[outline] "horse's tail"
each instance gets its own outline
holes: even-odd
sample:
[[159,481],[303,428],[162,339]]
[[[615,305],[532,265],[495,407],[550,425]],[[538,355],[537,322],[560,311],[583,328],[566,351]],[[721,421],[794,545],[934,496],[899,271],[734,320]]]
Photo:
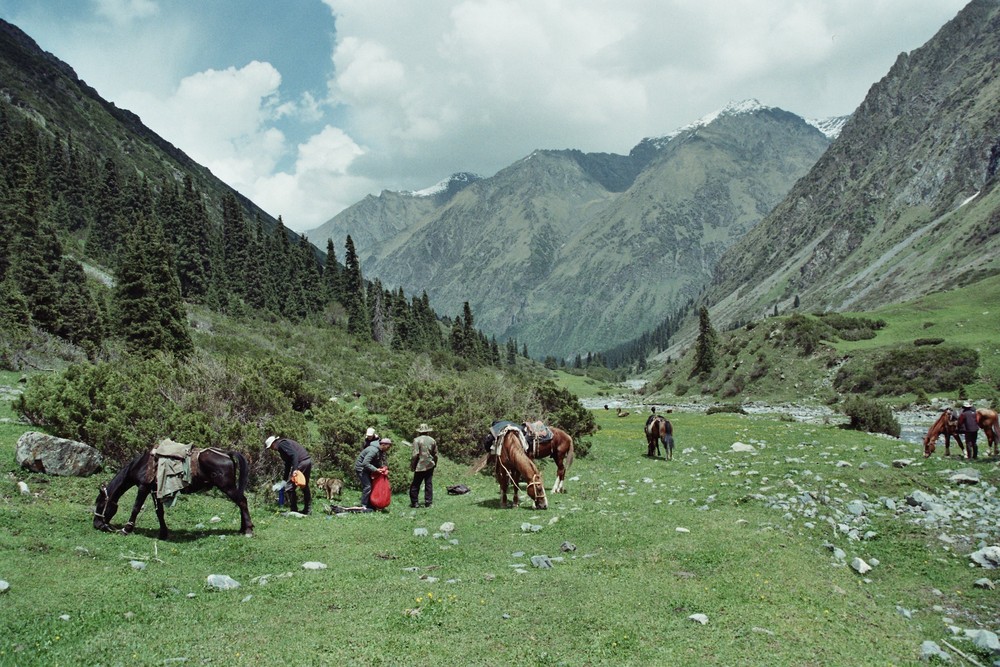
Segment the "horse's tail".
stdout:
[[569,448],[564,461],[564,470],[568,472],[574,460],[575,456],[575,450],[573,440],[571,436],[569,439]]
[[246,457],[241,453],[237,451],[233,451],[230,456],[235,459],[239,467],[239,476],[238,489],[240,493],[244,493],[249,481],[249,476],[248,471],[249,467]]

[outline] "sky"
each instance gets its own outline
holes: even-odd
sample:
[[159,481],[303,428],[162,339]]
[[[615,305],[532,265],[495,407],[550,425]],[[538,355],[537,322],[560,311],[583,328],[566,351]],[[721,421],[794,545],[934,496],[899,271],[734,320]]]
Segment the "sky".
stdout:
[[752,98],[810,119],[850,114],[901,53],[919,48],[967,3],[957,0],[0,0],[0,18],[19,26],[43,48],[69,64],[101,96],[139,115],[145,124],[295,231],[313,230],[345,208],[381,190],[421,190],[463,170],[487,177],[538,149],[568,149],[625,154],[644,138],[663,136],[733,102]]

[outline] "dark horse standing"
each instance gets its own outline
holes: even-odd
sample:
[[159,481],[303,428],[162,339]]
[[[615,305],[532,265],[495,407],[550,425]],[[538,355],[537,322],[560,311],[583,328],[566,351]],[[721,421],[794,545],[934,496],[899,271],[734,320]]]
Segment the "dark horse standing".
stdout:
[[650,419],[645,428],[645,432],[647,440],[647,457],[654,457],[654,450],[658,456],[660,452],[659,444],[662,442],[665,450],[667,460],[672,460],[672,455],[674,447],[674,442],[671,422],[660,415],[654,415]]
[[[110,523],[117,511],[119,498],[130,488],[137,487],[137,494],[130,518],[121,529],[122,534],[132,533],[138,515],[148,495],[153,494],[156,513],[159,523],[159,539],[164,540],[168,538],[169,532],[165,522],[163,501],[156,496],[155,464],[150,466],[151,450],[146,450],[136,455],[108,484],[102,484],[96,501],[93,523],[95,530],[112,531]],[[183,489],[181,493],[192,493],[217,488],[241,509],[241,533],[248,536],[253,535],[253,525],[250,517],[245,491],[248,479],[248,465],[245,457],[239,452],[210,449],[192,450],[192,469],[191,484]],[[239,468],[239,475],[237,478],[237,463]]]

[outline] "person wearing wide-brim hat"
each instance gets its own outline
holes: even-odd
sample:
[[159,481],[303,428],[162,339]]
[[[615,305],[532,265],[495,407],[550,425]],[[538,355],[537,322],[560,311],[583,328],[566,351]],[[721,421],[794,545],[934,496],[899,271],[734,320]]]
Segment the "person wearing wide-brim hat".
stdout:
[[420,486],[424,485],[424,507],[431,507],[433,500],[433,473],[437,464],[438,454],[436,441],[428,435],[434,430],[426,423],[421,423],[416,430],[418,434],[412,444],[413,450],[410,463],[411,470],[414,474],[409,490],[411,508],[417,508]]
[[978,453],[977,438],[979,429],[975,407],[970,402],[966,401],[963,405],[963,409],[959,416],[958,423],[958,432],[965,435],[965,454],[967,459],[978,459]]

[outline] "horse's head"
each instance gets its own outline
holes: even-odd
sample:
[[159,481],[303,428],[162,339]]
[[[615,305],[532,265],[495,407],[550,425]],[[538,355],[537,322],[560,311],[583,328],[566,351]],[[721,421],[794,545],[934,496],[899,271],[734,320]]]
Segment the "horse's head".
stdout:
[[95,502],[95,506],[93,522],[94,528],[100,530],[108,532],[112,530],[110,525],[110,521],[117,511],[118,507],[116,503],[112,500],[106,485],[102,484]]
[[493,447],[495,442],[495,438],[492,432],[487,432],[481,441],[481,447],[483,451],[487,453],[491,451]]
[[547,509],[547,499],[543,482],[540,474],[535,474],[527,484],[526,489],[529,497],[533,499],[536,509],[544,510]]

